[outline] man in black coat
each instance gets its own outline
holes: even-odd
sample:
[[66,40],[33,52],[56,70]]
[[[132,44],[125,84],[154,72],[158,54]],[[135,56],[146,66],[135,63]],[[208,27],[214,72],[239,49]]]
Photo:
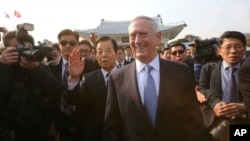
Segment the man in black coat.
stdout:
[[22,56],[17,52],[16,47],[7,47],[0,56],[0,123],[0,141],[10,140],[27,141],[27,140],[46,141],[50,140],[49,132],[53,118],[54,113],[55,109],[53,106],[53,102],[56,94],[61,92],[60,84],[53,75],[49,72],[48,68],[40,63],[31,61],[26,58]]
[[83,133],[85,140],[92,141],[103,141],[103,129],[105,110],[107,94],[107,83],[109,78],[109,74],[114,72],[113,71],[117,69],[115,65],[117,48],[117,44],[116,41],[107,36],[103,36],[96,40],[96,57],[97,61],[101,67],[101,68],[92,72],[85,74],[83,79],[81,83],[79,84],[80,75],[83,70],[83,66],[80,63],[79,54],[77,50],[73,50],[69,60],[70,76],[69,82],[72,83],[78,84],[73,91],[79,92],[80,87],[80,93],[76,93],[75,95],[84,95],[81,103],[84,105],[86,113],[85,116],[86,120],[84,126],[85,124],[85,129]]
[[248,115],[249,120],[250,118],[250,57],[247,57],[243,64],[241,66],[238,72],[239,89],[239,91],[243,97],[243,99],[245,103]]
[[[77,94],[75,98],[70,92],[69,94],[67,90],[68,84],[68,66],[69,56],[73,49],[78,49],[79,34],[69,29],[64,29],[58,33],[58,38],[59,46],[61,53],[61,57],[48,63],[50,69],[54,75],[59,81],[63,87],[63,93],[59,94],[54,102],[57,108],[55,120],[55,128],[59,133],[60,141],[78,141],[83,140],[83,133],[84,127],[83,122],[85,117],[84,114],[84,106],[80,102],[82,98],[82,95],[78,95]],[[99,66],[95,65],[93,61],[85,59],[85,71],[80,73],[82,77],[83,73],[90,72],[94,70],[99,68]]]

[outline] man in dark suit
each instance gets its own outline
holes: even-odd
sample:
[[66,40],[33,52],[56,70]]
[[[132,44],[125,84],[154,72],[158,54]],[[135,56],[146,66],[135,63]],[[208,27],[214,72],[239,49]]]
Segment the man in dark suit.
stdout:
[[158,26],[154,19],[144,16],[140,16],[131,21],[129,28],[130,47],[136,59],[135,61],[114,72],[110,75],[104,125],[104,141],[118,141],[122,140],[129,141],[149,141],[154,140],[159,141],[170,140],[177,141],[212,140],[211,136],[205,130],[202,124],[202,120],[194,90],[194,82],[189,67],[179,63],[163,60],[157,55],[156,46],[160,44],[161,40],[161,34],[158,30]]
[[[67,84],[67,79],[65,80],[67,69],[68,71],[67,65],[68,59],[70,54],[73,49],[73,48],[77,48],[77,44],[79,39],[79,37],[78,33],[71,31],[73,30],[67,29],[63,29],[65,30],[60,31],[58,35],[58,39],[59,45],[58,43],[61,53],[61,57],[55,60],[49,61],[48,65],[50,69],[56,78],[60,81],[63,86],[63,93],[59,94],[54,102],[55,107],[57,107],[57,110],[55,114],[56,115],[54,120],[55,122],[55,128],[57,132],[58,130],[58,134],[54,134],[55,138],[60,138],[60,141],[76,141],[82,138],[80,132],[82,129],[82,125],[80,121],[82,117],[78,116],[78,112],[69,111],[72,113],[66,113],[66,109],[67,109],[64,101],[69,100],[65,98],[68,97],[67,92],[67,87],[66,82]],[[74,105],[78,111],[80,105],[75,105]],[[69,104],[69,101],[67,101],[67,104]],[[73,105],[70,105],[70,107],[73,106]]]
[[125,54],[125,60],[130,63],[134,61],[135,59],[133,57],[133,52],[132,54],[130,46],[126,46],[124,50]]
[[[238,123],[245,122],[245,116],[245,112],[246,108],[244,103],[242,103],[242,99],[241,95],[237,94],[237,81],[234,81],[233,86],[231,82],[233,82],[231,78],[237,78],[237,72],[243,60],[244,55],[246,50],[246,40],[245,35],[241,33],[236,31],[228,31],[223,33],[218,42],[218,54],[223,58],[216,63],[208,63],[203,66],[201,72],[199,82],[199,88],[200,92],[204,94],[206,99],[206,104],[211,108],[212,112],[210,112],[209,116],[204,116],[205,125],[212,126],[208,128],[212,128],[211,131],[217,140],[229,140],[229,126],[225,131],[227,135],[222,133],[217,135],[218,129],[217,131],[213,130],[214,125],[220,121],[227,121],[227,120]],[[231,67],[234,71],[229,74]],[[205,113],[209,108],[203,112]],[[234,118],[236,120],[230,120]]]
[[84,80],[78,85],[80,77],[81,72],[76,73],[76,70],[81,70],[85,69],[81,63],[78,55],[77,50],[73,50],[72,54],[70,56],[69,62],[70,74],[69,85],[75,86],[71,84],[75,83],[76,88],[72,91],[79,92],[79,87],[81,88],[80,93],[76,93],[76,95],[84,95],[83,101],[81,103],[85,106],[86,112],[85,119],[86,117],[85,126],[85,130],[81,133],[84,135],[84,139],[88,141],[102,141],[103,133],[104,115],[106,103],[107,91],[107,84],[108,78],[110,73],[117,69],[115,65],[117,48],[117,44],[116,41],[107,36],[103,36],[98,38],[95,43],[96,47],[96,57],[97,61],[101,67],[101,68],[92,72],[88,73],[84,75]]
[[184,63],[189,66],[194,77],[194,68],[193,61],[191,59],[187,58],[187,51],[185,45],[180,42],[175,42],[173,43],[169,46],[169,48],[170,60],[172,61],[181,62],[179,63]]
[[129,62],[125,59],[125,55],[124,50],[122,47],[118,47],[117,53],[116,66],[118,68],[120,68],[130,63],[131,62]]
[[[58,35],[58,39],[59,45],[58,43],[61,53],[61,57],[48,63],[48,65],[50,69],[56,78],[60,81],[64,88],[64,92],[62,94],[58,95],[56,101],[54,102],[56,108],[57,106],[58,110],[56,113],[55,122],[55,128],[59,131],[60,139],[62,141],[71,141],[82,140],[83,136],[82,133],[83,129],[84,113],[84,109],[80,102],[82,98],[82,95],[76,95],[79,97],[72,97],[72,95],[68,93],[67,89],[68,83],[68,74],[67,76],[68,69],[68,65],[69,56],[73,49],[78,48],[79,34],[69,29],[65,29],[61,31],[60,31]],[[85,70],[81,75],[82,77],[83,73],[89,72],[97,69],[100,67],[96,67],[91,60],[87,59],[85,61]]]
[[247,111],[248,113],[248,117],[250,120],[250,72],[249,74],[250,70],[250,57],[247,57],[243,64],[241,66],[238,72],[238,78],[239,84],[239,88],[238,88],[240,93],[242,94],[244,102],[245,102]]

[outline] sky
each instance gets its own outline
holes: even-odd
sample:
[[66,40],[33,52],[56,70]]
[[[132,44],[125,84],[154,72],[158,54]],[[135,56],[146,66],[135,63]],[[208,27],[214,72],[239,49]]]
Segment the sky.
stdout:
[[[87,0],[31,0],[0,0],[0,26],[5,26],[10,30],[14,30],[16,25],[22,23],[30,23],[34,24],[35,29],[29,33],[35,38],[36,42],[45,39],[47,39],[57,43],[57,34],[62,30],[66,28],[73,29],[86,29],[95,28],[100,25],[102,19],[110,21],[117,21],[130,20],[139,15],[145,15],[153,18],[159,14],[161,16],[163,23],[176,23],[184,21],[187,25],[174,40],[185,37],[185,35],[193,35],[201,37],[202,39],[206,39],[214,37],[219,37],[224,31],[235,30],[244,33],[250,33],[250,0]],[[21,15],[21,19],[14,16],[14,10],[18,11]],[[10,19],[4,17],[4,12],[9,13]]]

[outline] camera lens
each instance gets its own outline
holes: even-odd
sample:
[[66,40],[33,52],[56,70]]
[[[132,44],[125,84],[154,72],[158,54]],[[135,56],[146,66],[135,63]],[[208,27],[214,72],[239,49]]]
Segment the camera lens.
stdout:
[[27,50],[22,53],[24,57],[25,57],[29,60],[31,61],[38,62],[42,61],[44,58],[44,56],[42,52],[38,50]]

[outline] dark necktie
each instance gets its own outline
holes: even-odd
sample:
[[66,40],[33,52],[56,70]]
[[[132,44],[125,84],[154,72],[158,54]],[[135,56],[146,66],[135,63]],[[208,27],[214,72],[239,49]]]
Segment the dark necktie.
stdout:
[[237,97],[237,85],[235,76],[234,74],[233,76],[234,72],[238,69],[234,67],[228,67],[228,73],[229,71],[228,76],[229,74],[228,81],[228,101],[229,103],[234,102],[238,102]]
[[146,77],[144,85],[144,105],[149,118],[153,126],[154,126],[155,122],[155,118],[157,109],[157,97],[155,84],[152,76],[150,73],[150,72],[153,68],[151,66],[147,65],[145,66],[146,76]]
[[69,62],[65,63],[65,68],[64,66],[65,70],[64,68],[63,79],[63,84],[64,88],[67,88],[68,84],[69,71],[68,70],[68,63]]
[[105,77],[106,83],[106,87],[108,87],[108,82],[109,74],[111,73],[107,73]]
[[128,57],[127,56],[127,61],[130,62],[130,58]]
[[63,76],[63,86],[64,90],[62,94],[61,99],[60,107],[61,111],[65,113],[65,114],[69,116],[69,114],[70,116],[72,112],[76,111],[76,109],[75,105],[69,105],[66,99],[68,98],[66,98],[67,96],[67,92],[66,92],[68,84],[69,71],[68,68],[68,63],[69,62],[65,63],[64,67]]
[[122,68],[120,67],[122,66],[120,62],[118,65],[118,68]]

